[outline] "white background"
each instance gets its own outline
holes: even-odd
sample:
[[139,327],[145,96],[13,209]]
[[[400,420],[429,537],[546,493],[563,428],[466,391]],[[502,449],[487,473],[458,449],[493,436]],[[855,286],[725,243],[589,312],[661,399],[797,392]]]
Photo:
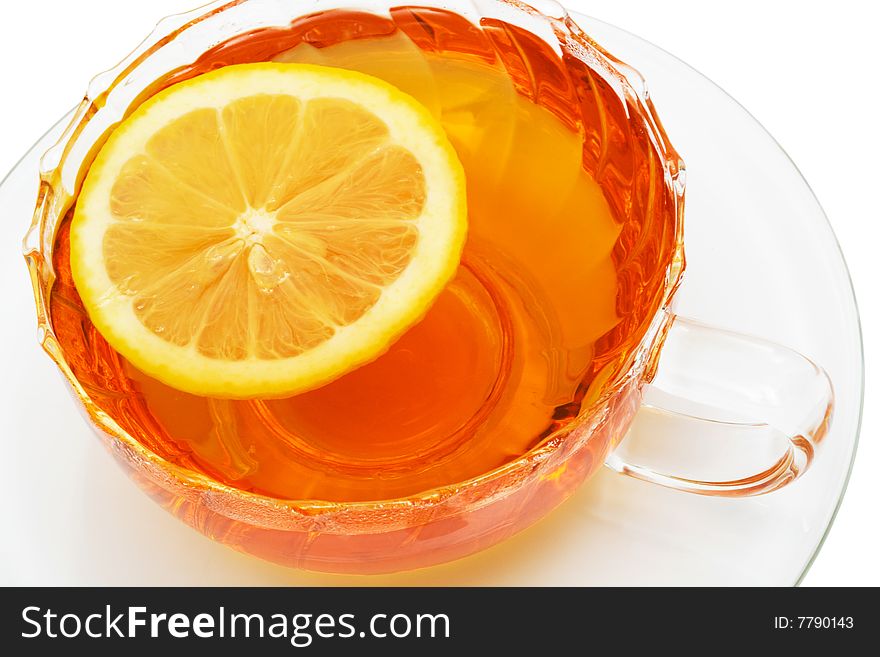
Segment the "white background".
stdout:
[[[799,167],[825,208],[849,264],[861,312],[866,354],[865,410],[860,447],[850,485],[832,532],[803,585],[880,585],[880,529],[877,506],[880,500],[880,444],[877,439],[880,417],[876,409],[880,385],[873,372],[880,363],[880,348],[875,338],[880,330],[880,229],[880,130],[878,126],[880,51],[875,30],[880,22],[879,6],[860,0],[838,0],[834,3],[786,0],[740,0],[722,3],[700,0],[569,0],[564,4],[644,37],[691,64],[739,100],[779,141]],[[113,65],[144,37],[161,16],[192,8],[199,0],[151,0],[147,2],[120,2],[112,0],[51,1],[4,4],[0,32],[0,80],[4,89],[0,111],[0,179],[41,134],[81,98],[90,76]]]

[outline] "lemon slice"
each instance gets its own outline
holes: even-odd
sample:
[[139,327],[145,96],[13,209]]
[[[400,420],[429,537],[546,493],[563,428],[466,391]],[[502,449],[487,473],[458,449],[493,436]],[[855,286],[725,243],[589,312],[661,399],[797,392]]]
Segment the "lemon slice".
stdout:
[[206,396],[246,398],[289,395],[315,388],[376,357],[421,317],[457,269],[466,233],[465,174],[441,127],[417,101],[384,82],[360,73],[304,64],[247,64],[226,67],[167,88],[147,101],[118,126],[97,155],[83,183],[71,227],[71,270],[89,317],[111,346],[142,371],[180,390]]

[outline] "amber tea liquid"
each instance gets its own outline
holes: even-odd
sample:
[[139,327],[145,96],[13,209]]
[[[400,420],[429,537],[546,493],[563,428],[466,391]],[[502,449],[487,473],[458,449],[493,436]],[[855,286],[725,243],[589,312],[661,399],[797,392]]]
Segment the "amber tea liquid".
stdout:
[[[643,288],[626,282],[626,224],[620,217],[623,201],[598,183],[595,173],[630,178],[638,173],[615,167],[613,148],[607,148],[587,166],[590,127],[567,113],[563,95],[550,93],[556,79],[546,44],[499,22],[480,31],[455,14],[431,9],[399,8],[389,18],[353,12],[326,12],[295,21],[290,27],[256,31],[222,44],[163,84],[225,64],[269,60],[313,63],[358,70],[386,80],[420,100],[441,121],[467,173],[469,237],[457,276],[436,301],[426,316],[378,359],[317,390],[284,399],[233,401],[200,397],[177,391],[139,372],[113,351],[88,321],[70,277],[67,223],[58,232],[54,262],[59,276],[50,298],[54,329],[77,378],[106,412],[145,446],[166,459],[240,489],[280,498],[355,501],[402,497],[482,475],[568,429],[586,396],[600,394],[601,374],[629,348],[620,324],[638,318]],[[605,91],[584,76],[584,88],[565,91],[574,100]]]

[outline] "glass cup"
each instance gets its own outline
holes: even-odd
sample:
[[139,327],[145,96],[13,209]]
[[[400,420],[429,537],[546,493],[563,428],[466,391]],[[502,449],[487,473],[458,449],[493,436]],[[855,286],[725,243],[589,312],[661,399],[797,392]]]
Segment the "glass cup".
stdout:
[[[553,1],[482,0],[422,1],[415,11],[450,11],[462,17],[461,29],[480,30],[513,77],[527,71],[517,90],[551,110],[561,102],[578,113],[584,141],[584,167],[595,177],[623,225],[614,255],[621,285],[629,286],[644,303],[617,309],[623,320],[605,339],[628,348],[610,349],[584,391],[576,421],[520,457],[476,478],[402,498],[353,503],[269,498],[230,487],[161,458],[114,421],[105,408],[110,391],[83,385],[54,333],[50,296],[56,276],[52,263],[56,229],[70,207],[90,158],[115,124],[159,86],[183,77],[221,51],[228,62],[230,40],[259,31],[266,40],[266,58],[291,45],[291,38],[320,42],[320,32],[296,32],[297,20],[349,6],[330,0],[315,0],[304,9],[284,0],[248,0],[216,3],[162,20],[153,33],[117,67],[97,77],[60,140],[43,158],[37,210],[23,245],[34,289],[42,345],[62,371],[96,432],[141,488],[171,513],[206,535],[231,547],[282,564],[316,571],[372,573],[412,569],[452,560],[492,545],[529,526],[562,502],[603,464],[623,474],[692,493],[734,497],[767,493],[791,482],[805,471],[829,425],[834,400],[829,379],[820,368],[788,348],[677,317],[670,308],[684,270],[683,233],[684,166],[663,131],[640,75],[602,49]],[[371,0],[358,6],[391,27],[405,9]],[[556,93],[573,76],[591,93],[572,96]],[[547,46],[536,50],[515,48],[518,38]],[[625,166],[606,171],[610,153]],[[542,61],[527,61],[529,52],[539,52]],[[454,43],[454,33],[434,36]]]

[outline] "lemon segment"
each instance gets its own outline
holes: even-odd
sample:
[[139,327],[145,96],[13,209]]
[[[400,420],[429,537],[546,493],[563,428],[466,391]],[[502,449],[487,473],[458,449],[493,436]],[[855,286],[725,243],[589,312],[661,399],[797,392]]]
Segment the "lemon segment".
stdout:
[[462,166],[439,124],[417,101],[388,84],[364,74],[313,65],[264,63],[229,66],[172,86],[146,101],[115,129],[97,155],[82,184],[71,226],[71,270],[89,317],[115,350],[144,372],[180,390],[205,396],[242,398],[287,396],[315,388],[378,356],[424,314],[458,267],[466,233],[465,181]]

